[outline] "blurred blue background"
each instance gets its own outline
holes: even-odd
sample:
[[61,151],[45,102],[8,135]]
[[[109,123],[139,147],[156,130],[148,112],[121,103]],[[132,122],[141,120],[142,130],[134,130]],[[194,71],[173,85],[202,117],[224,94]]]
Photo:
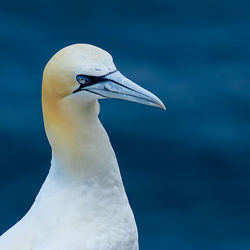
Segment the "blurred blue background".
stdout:
[[117,155],[126,189],[137,221],[140,238],[140,246],[142,250],[204,250],[208,249],[229,250],[245,250],[250,248],[250,83],[250,5],[247,1],[213,0],[201,1],[169,0],[139,1],[135,0],[117,1],[81,1],[23,0],[25,1],[2,1],[0,11],[0,71],[1,76],[0,107],[0,234],[19,220],[30,207],[49,170],[51,153],[43,127],[40,98],[42,73],[45,64],[56,51],[68,45],[81,42],[100,46],[111,53],[119,70],[128,77],[156,94],[167,104],[167,112],[154,108],[116,100],[101,100],[101,119],[111,138],[112,143]]

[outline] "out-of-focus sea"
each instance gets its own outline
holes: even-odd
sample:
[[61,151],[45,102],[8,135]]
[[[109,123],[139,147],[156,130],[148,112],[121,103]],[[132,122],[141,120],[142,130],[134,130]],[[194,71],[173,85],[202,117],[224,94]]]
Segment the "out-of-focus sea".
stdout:
[[243,0],[233,1],[228,0],[192,1],[177,0],[131,1],[79,1],[25,0],[1,2],[0,11],[0,178],[0,234],[19,220],[30,207],[49,170],[51,153],[43,127],[40,98],[42,73],[45,64],[55,52],[65,46],[80,42],[93,44],[102,47],[111,53],[118,68],[126,76],[159,96],[167,106],[167,111],[123,101],[111,100],[102,100],[100,117],[109,134],[118,159],[126,190],[137,221],[140,239],[140,249],[146,250],[250,250],[250,38],[250,25],[249,2]]

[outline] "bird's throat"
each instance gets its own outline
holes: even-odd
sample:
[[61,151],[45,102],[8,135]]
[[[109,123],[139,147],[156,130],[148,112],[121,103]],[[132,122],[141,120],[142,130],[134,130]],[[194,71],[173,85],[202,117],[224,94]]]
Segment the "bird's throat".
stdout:
[[44,99],[43,104],[44,121],[46,133],[51,146],[56,165],[60,168],[73,174],[85,176],[97,175],[97,174],[108,170],[105,168],[116,165],[116,158],[108,137],[106,132],[101,123],[98,117],[99,111],[99,105],[97,100],[86,103],[76,103],[70,98],[64,98],[64,99],[56,101],[52,105]]

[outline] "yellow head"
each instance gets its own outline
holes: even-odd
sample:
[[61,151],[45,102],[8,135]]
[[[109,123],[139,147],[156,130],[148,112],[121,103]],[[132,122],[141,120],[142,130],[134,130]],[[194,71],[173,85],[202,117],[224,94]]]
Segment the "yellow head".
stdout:
[[44,115],[45,119],[50,118],[56,122],[57,119],[63,111],[60,108],[60,102],[65,98],[70,98],[71,101],[83,106],[96,99],[109,98],[123,99],[153,106],[157,106],[165,109],[164,104],[155,96],[126,78],[117,70],[113,62],[111,55],[105,51],[97,47],[86,44],[76,44],[64,48],[55,54],[47,64],[44,71],[43,78],[42,98]]
[[97,47],[91,45],[85,44],[74,44],[76,45],[69,46],[61,50],[55,54],[47,64],[44,71],[43,78],[43,89],[45,92],[60,98],[70,95],[79,87],[79,82],[75,81],[77,76],[82,74],[92,76],[100,76],[108,74],[108,73],[116,70],[113,60],[110,54],[103,50]]

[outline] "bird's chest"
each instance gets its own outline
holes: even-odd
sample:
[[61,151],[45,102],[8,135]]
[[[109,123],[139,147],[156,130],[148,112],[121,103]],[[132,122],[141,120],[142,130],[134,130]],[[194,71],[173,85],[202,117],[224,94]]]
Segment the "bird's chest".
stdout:
[[60,181],[53,179],[44,186],[42,191],[37,200],[37,204],[33,208],[31,214],[32,218],[37,222],[36,227],[38,228],[37,237],[32,250],[127,250],[138,250],[138,238],[136,225],[133,214],[127,199],[119,174],[115,171],[107,177],[106,175],[94,177],[83,184],[79,180],[79,185],[76,185],[77,181],[72,182],[68,181]]
[[92,219],[91,221],[85,222],[77,222],[73,223],[67,224],[67,222],[62,225],[56,227],[51,231],[46,233],[36,241],[36,243],[32,249],[33,250],[70,250],[68,249],[77,250],[138,250],[138,241],[137,230],[136,225],[133,218],[128,217],[118,220],[116,215],[113,216],[113,221],[107,218],[97,218],[96,220]]
[[32,250],[88,250],[138,250],[138,238],[137,229],[133,214],[128,202],[125,198],[121,200],[116,198],[102,199],[102,196],[93,198],[86,197],[85,201],[76,202],[77,198],[54,204],[50,211],[44,212],[48,204],[45,205],[41,213],[36,215],[36,217],[40,217],[39,230],[38,237]]

